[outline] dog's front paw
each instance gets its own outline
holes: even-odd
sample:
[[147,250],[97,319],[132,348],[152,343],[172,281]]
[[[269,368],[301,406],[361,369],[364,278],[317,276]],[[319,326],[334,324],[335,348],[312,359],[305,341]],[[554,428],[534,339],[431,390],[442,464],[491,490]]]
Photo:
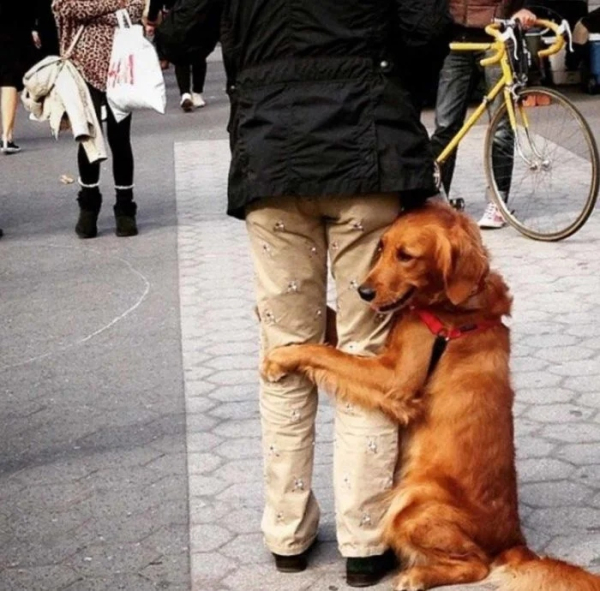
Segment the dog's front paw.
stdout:
[[278,382],[289,373],[296,369],[296,364],[293,346],[281,347],[275,349],[266,355],[261,367],[261,375],[266,381],[273,382]]
[[287,372],[276,362],[270,360],[267,358],[261,363],[260,373],[262,377],[265,381],[273,383],[278,382],[286,376]]

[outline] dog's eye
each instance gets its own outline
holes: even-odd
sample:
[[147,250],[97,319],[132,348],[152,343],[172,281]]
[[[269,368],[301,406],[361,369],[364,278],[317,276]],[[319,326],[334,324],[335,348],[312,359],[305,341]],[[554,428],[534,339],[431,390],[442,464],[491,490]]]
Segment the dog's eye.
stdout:
[[411,261],[415,258],[403,249],[398,249],[397,254],[397,259],[402,262],[407,262]]

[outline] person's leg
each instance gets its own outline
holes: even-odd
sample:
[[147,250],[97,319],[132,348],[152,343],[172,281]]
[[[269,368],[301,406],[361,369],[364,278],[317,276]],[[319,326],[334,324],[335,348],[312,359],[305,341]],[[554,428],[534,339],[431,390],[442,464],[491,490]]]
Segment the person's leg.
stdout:
[[[327,255],[323,222],[314,212],[313,200],[287,197],[266,199],[248,208],[246,222],[256,276],[257,309],[260,320],[262,355],[276,347],[294,343],[323,342],[325,336]],[[270,551],[279,556],[298,556],[309,548],[317,535],[319,508],[312,491],[312,477],[316,415],[318,399],[317,389],[303,376],[293,374],[276,383],[261,381],[260,398],[265,478],[265,507],[262,524],[266,544]]]
[[187,65],[175,65],[175,73],[180,96],[180,107],[186,112],[193,111],[194,107],[191,91],[191,66],[186,64]]
[[[473,78],[476,71],[474,59],[470,52],[459,52],[451,51],[446,58],[440,75],[435,113],[435,131],[431,138],[431,142],[435,157],[439,156],[463,125],[468,107]],[[449,194],[455,166],[457,149],[442,166],[442,182],[447,195]]]
[[13,153],[21,150],[14,143],[14,130],[18,101],[18,93],[16,87],[8,86],[4,86],[0,88],[0,104],[2,131],[1,142],[0,147],[4,153]]
[[200,108],[206,105],[203,95],[204,86],[207,72],[207,62],[205,56],[196,60],[192,65],[192,77],[193,81],[192,86],[193,91],[192,95],[194,104],[195,107]]
[[[387,548],[382,541],[381,520],[386,508],[382,503],[381,494],[392,488],[398,455],[398,425],[382,413],[369,411],[339,401],[336,405],[335,430],[334,479],[338,544],[342,556],[353,559],[381,556]],[[327,203],[329,253],[337,291],[337,315],[338,349],[361,356],[374,355],[384,343],[390,326],[391,317],[377,314],[360,298],[357,289],[371,269],[380,238],[400,213],[400,198],[395,194],[335,198]],[[348,583],[374,582],[386,571],[362,572],[359,565],[373,561],[348,561]],[[351,564],[358,565],[358,572],[351,573]],[[352,575],[359,581],[351,580]]]
[[[100,162],[96,162],[90,163],[84,148],[80,143],[78,150],[77,158],[78,162],[79,179],[80,189],[77,200],[80,208],[78,220],[75,229],[78,236],[83,239],[90,238],[94,238],[97,234],[97,220],[101,206],[102,198],[99,188],[100,172]],[[101,108],[103,97],[103,93],[93,87],[88,85],[89,90],[93,105],[95,111],[99,121],[101,121]]]
[[116,202],[114,208],[117,236],[122,237],[137,235],[138,231],[136,221],[137,205],[134,201],[133,191],[134,187],[134,159],[131,142],[131,124],[132,116],[130,115],[118,123],[109,107],[107,111],[107,138],[112,154],[113,175],[116,193]]
[[[511,127],[508,112],[505,112],[494,137],[492,151],[492,162],[494,177],[502,199],[507,202],[512,178],[514,155],[514,134]],[[484,213],[478,222],[479,227],[485,229],[501,228],[506,225],[501,213],[489,196],[492,189],[488,185],[488,204]],[[503,74],[498,64],[484,69],[487,89],[491,90],[498,82]],[[491,117],[503,103],[505,95],[501,92],[489,106],[488,111]]]
[[[499,190],[506,201],[508,198],[512,176],[514,155],[514,136],[507,113],[501,122],[494,137],[493,152],[493,162],[494,174]],[[486,85],[488,89],[493,88],[498,82],[502,76],[502,72],[499,65],[495,65],[485,69]],[[496,98],[489,106],[490,117],[492,116],[503,103],[504,99],[503,93],[500,93]]]

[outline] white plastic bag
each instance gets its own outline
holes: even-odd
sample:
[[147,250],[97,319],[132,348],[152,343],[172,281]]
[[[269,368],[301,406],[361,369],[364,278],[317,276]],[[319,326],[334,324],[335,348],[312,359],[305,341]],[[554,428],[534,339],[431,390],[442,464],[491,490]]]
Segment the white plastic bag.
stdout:
[[107,82],[107,101],[118,123],[135,109],[152,109],[164,114],[166,105],[166,95],[164,79],[156,52],[152,44],[144,37],[142,25],[133,25],[126,10],[120,10],[115,13],[118,21],[118,27],[115,32]]

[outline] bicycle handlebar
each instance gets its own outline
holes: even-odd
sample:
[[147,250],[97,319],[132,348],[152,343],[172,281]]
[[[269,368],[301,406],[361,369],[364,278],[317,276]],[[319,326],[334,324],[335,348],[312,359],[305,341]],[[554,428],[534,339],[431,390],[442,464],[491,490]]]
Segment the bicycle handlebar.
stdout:
[[[564,21],[559,25],[551,21],[543,19],[537,19],[534,26],[540,26],[552,30],[555,34],[555,42],[548,48],[538,52],[538,57],[543,58],[557,53],[564,47],[566,42],[564,36],[565,33],[570,33],[570,29],[567,21]],[[509,39],[515,39],[513,26],[505,26],[508,24],[513,24],[515,21],[498,21],[488,25],[485,29],[486,33],[504,45]],[[481,61],[481,66],[488,66],[500,62],[503,54],[503,49],[494,55]]]

